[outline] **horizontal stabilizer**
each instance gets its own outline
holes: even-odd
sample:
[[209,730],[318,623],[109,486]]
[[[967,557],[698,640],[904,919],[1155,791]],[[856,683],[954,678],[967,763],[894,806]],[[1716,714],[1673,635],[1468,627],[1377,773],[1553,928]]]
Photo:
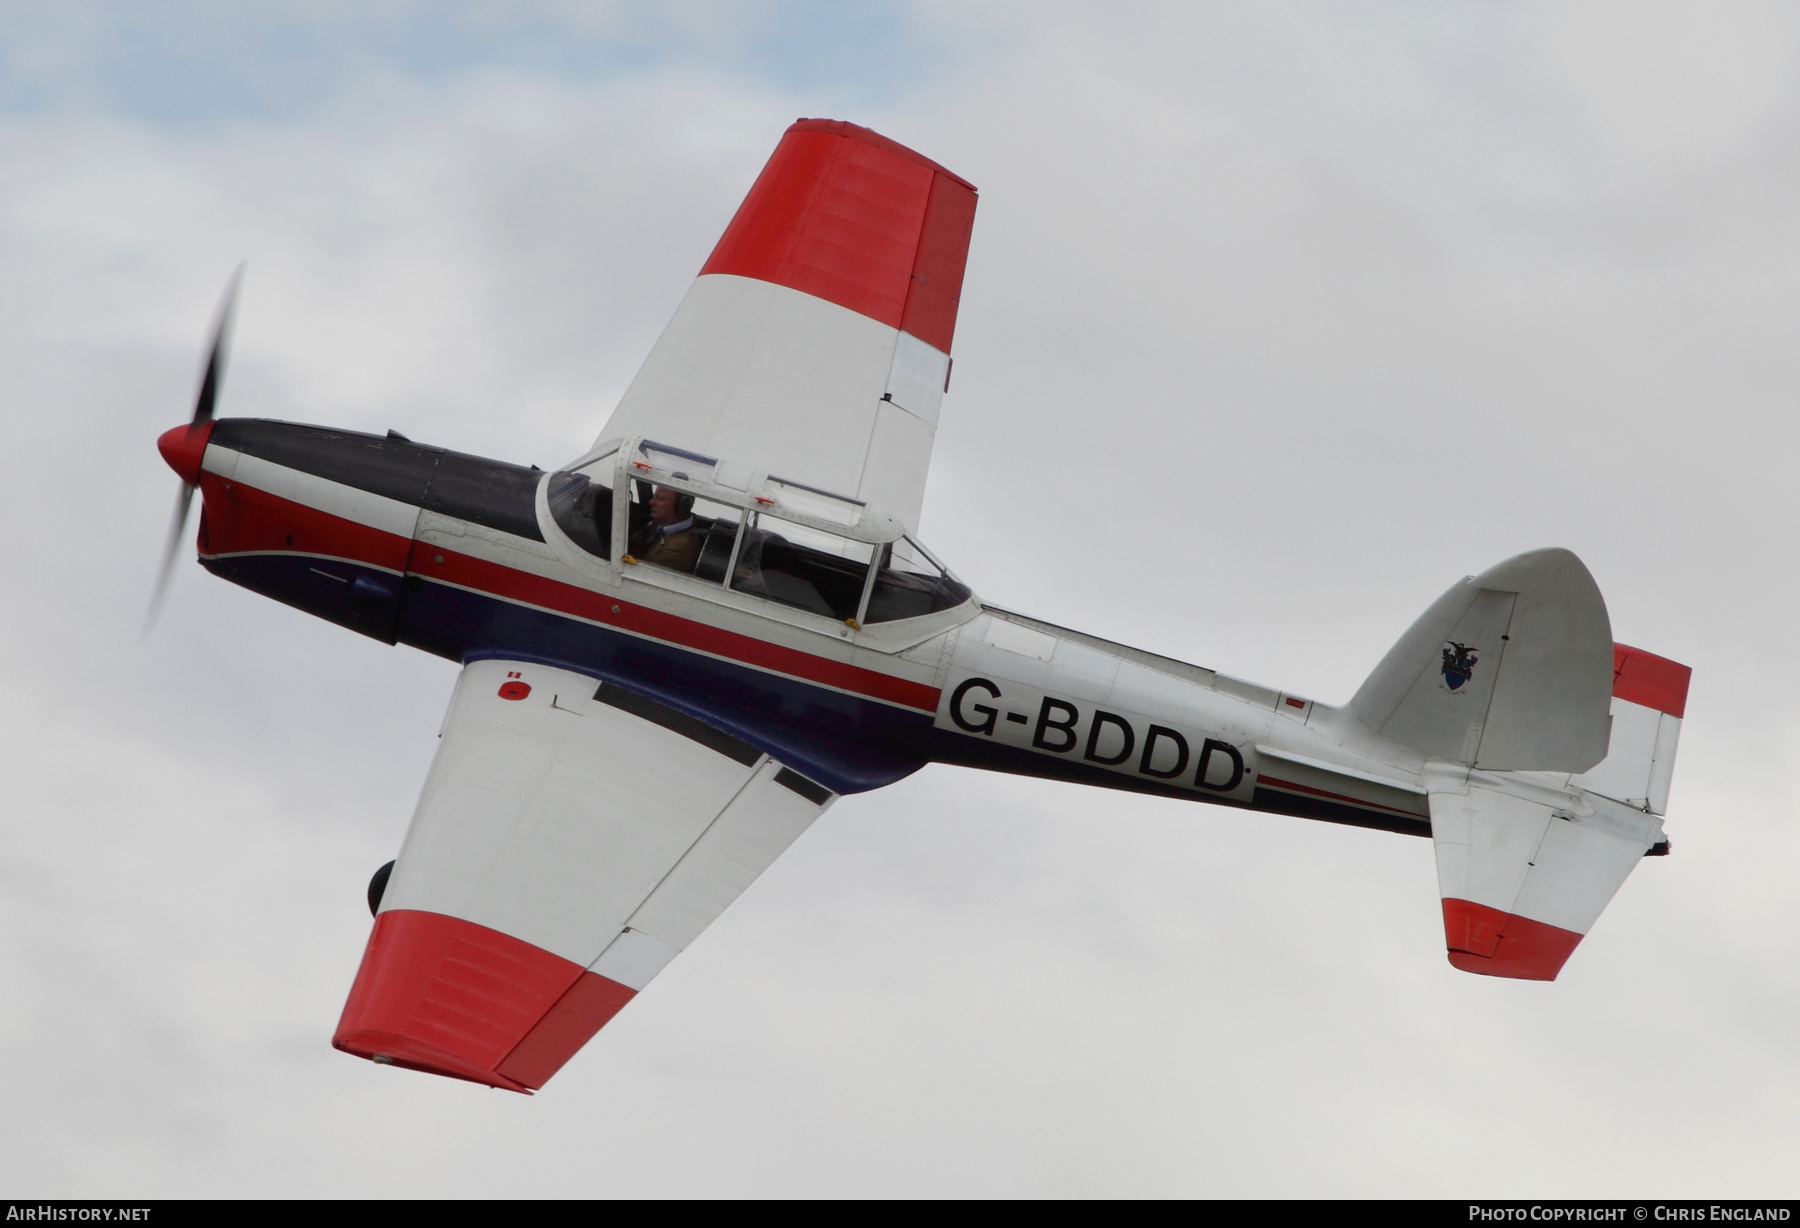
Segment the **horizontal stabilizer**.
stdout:
[[1584,771],[1598,764],[1608,752],[1614,647],[1605,603],[1588,569],[1567,549],[1544,549],[1521,554],[1457,584],[1436,601],[1395,644],[1352,699],[1349,709],[1369,727],[1434,759],[1498,770]]
[[1517,979],[1552,980],[1637,863],[1663,838],[1660,818],[1601,797],[1551,789],[1446,765],[1428,773],[1429,801],[1450,963],[1464,971]]

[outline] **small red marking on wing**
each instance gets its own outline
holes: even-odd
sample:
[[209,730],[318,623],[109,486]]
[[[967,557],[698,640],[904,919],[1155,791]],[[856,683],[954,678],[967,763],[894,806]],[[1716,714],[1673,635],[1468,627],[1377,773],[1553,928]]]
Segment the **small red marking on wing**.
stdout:
[[498,692],[499,697],[508,700],[524,700],[531,692],[530,685],[520,681],[509,681],[501,685]]

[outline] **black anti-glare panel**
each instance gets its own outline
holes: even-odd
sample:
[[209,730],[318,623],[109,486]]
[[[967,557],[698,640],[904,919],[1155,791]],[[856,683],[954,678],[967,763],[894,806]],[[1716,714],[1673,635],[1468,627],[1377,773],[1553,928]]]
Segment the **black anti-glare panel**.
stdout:
[[453,452],[444,452],[423,503],[427,509],[526,538],[543,542],[536,511],[535,492],[542,474],[537,470]]
[[542,473],[535,469],[454,452],[439,447],[415,443],[395,434],[385,437],[277,421],[253,419],[217,419],[211,441],[237,451],[339,483],[532,540],[544,541],[535,510],[535,490]]
[[253,419],[218,419],[209,441],[239,452],[415,506],[422,506],[443,450],[377,436],[276,421]]

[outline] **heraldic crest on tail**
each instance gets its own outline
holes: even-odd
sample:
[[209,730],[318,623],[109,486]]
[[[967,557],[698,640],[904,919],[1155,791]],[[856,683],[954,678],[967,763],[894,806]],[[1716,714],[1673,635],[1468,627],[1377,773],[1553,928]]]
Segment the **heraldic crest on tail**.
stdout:
[[1446,640],[1442,655],[1442,671],[1447,687],[1454,692],[1471,679],[1474,666],[1480,661],[1470,646]]

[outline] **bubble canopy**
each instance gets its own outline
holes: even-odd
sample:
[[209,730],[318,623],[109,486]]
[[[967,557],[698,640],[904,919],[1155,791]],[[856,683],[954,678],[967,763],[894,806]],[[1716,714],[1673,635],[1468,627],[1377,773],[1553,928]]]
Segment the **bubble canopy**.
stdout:
[[577,546],[598,558],[651,565],[856,626],[914,618],[950,609],[972,600],[972,592],[907,533],[897,519],[862,501],[670,445],[639,438],[607,443],[550,476],[547,497],[552,519]]

